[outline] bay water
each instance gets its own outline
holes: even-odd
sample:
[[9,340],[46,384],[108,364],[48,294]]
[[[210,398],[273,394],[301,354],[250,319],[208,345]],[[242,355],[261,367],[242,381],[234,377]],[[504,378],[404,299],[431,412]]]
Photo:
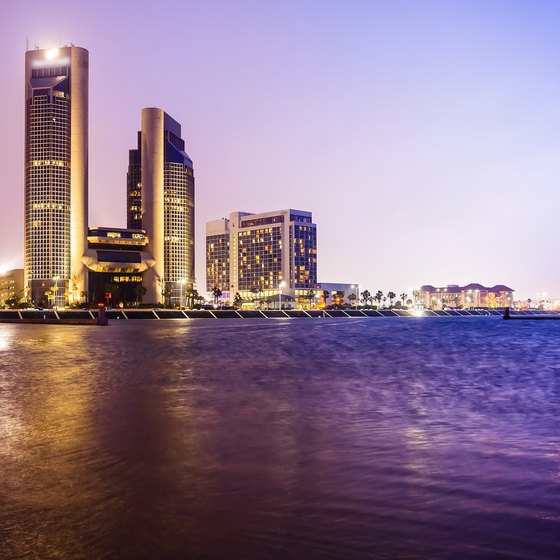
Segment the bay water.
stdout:
[[503,321],[494,317],[446,318],[112,321],[110,327],[0,324],[0,559],[218,558],[541,559],[560,559],[560,321]]

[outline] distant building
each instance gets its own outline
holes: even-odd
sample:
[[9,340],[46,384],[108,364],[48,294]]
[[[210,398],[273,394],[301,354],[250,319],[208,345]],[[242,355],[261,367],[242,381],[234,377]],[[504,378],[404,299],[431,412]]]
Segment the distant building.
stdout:
[[513,302],[513,296],[514,290],[504,285],[498,285],[491,287],[486,287],[477,283],[473,283],[465,286],[453,285],[448,285],[445,287],[436,287],[429,285],[425,285],[420,287],[418,295],[418,302],[427,308],[436,309],[442,309],[447,307],[456,308],[477,308],[481,307],[488,308],[511,306]]
[[230,300],[230,220],[225,219],[211,221],[206,224],[206,289],[209,294],[217,287],[222,291],[222,300]]
[[127,224],[130,229],[145,229],[148,243],[146,251],[153,256],[155,264],[144,273],[144,285],[147,290],[145,301],[151,303],[162,303],[165,298],[178,305],[181,291],[194,283],[194,180],[193,163],[185,151],[185,143],[181,136],[181,125],[160,108],[144,108],[142,112],[142,129],[138,136],[138,148],[129,152],[129,165],[127,179]]
[[[317,291],[317,303],[319,306],[326,305],[342,305],[350,302],[348,298],[351,294],[355,294],[357,299],[352,303],[359,304],[359,289],[357,284],[335,283],[328,283],[322,282],[318,284]],[[327,292],[327,298],[324,297],[324,292]]]
[[12,299],[21,300],[25,300],[24,279],[24,269],[14,269],[1,273],[0,274],[0,307],[6,305],[6,301]]
[[86,244],[87,229],[88,157],[88,89],[89,55],[86,49],[73,46],[51,49],[36,49],[25,52],[25,255],[24,259],[25,281],[31,299],[37,303],[46,301],[48,291],[55,305],[64,305],[70,294],[87,289],[87,275],[82,259]]
[[[312,221],[312,213],[291,209],[256,214],[237,212],[231,213],[229,218],[207,223],[206,252],[207,289],[210,293],[215,286],[229,293],[231,301],[238,292],[244,300],[260,299],[272,303],[281,295],[286,297],[286,301],[296,301],[302,305],[307,302],[311,292],[317,289],[317,244],[316,225]],[[229,277],[224,271],[228,266],[229,253]],[[229,252],[226,251],[229,238]]]

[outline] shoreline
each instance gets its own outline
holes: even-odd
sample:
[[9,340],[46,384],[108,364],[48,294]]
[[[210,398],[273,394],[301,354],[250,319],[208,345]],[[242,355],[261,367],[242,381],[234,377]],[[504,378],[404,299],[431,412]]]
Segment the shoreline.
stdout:
[[[301,310],[290,309],[282,310],[196,310],[156,309],[116,309],[104,311],[107,319],[131,321],[140,320],[188,320],[205,319],[209,320],[224,319],[326,319],[379,318],[435,318],[450,317],[454,318],[469,317],[504,317],[504,309],[478,310],[424,310],[421,315],[408,310],[388,309],[375,310],[371,309]],[[99,311],[95,310],[0,310],[0,323],[95,325]],[[510,319],[560,319],[558,313],[551,311],[510,310]]]

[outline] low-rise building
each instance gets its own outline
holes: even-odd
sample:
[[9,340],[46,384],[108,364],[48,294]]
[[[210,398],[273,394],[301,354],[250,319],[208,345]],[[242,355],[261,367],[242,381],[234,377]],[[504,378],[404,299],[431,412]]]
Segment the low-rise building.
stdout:
[[343,305],[351,302],[349,298],[352,294],[355,295],[356,299],[352,301],[352,305],[359,304],[359,289],[358,284],[336,283],[330,283],[322,282],[318,284],[317,291],[317,298],[316,302],[319,307],[330,305]]
[[25,299],[24,286],[24,269],[14,269],[1,273],[0,274],[0,307],[6,306],[6,301],[13,300],[23,301]]
[[487,287],[477,283],[472,283],[465,286],[453,285],[453,284],[442,287],[435,287],[431,285],[424,285],[419,288],[416,303],[422,305],[426,308],[436,309],[453,308],[494,308],[510,306],[513,304],[513,296],[514,290],[504,285],[496,285],[492,287]]
[[[141,229],[93,227],[88,230],[88,247],[82,260],[88,269],[89,277],[88,281],[89,289],[87,294],[70,294],[69,300],[108,305],[130,304],[140,301],[146,292],[142,288],[143,274],[153,266],[155,261],[146,249],[148,241],[145,231]],[[171,303],[179,305],[179,298]]]

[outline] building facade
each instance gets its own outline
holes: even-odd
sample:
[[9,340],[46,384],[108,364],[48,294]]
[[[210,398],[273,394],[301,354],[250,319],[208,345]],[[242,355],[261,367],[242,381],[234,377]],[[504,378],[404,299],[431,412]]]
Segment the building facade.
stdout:
[[11,300],[19,303],[25,300],[24,279],[24,269],[14,269],[1,273],[0,274],[0,307],[7,305],[7,302]]
[[138,132],[137,144],[138,148],[129,151],[129,162],[127,176],[127,228],[134,229],[142,229],[142,202],[141,191],[142,187],[141,176],[142,178],[141,151],[142,133]]
[[193,163],[185,151],[185,143],[181,136],[181,125],[160,108],[147,108],[142,110],[142,129],[138,135],[138,148],[130,151],[127,181],[127,224],[129,228],[145,230],[148,242],[146,250],[153,258],[155,264],[144,273],[144,285],[147,291],[145,298],[149,303],[161,303],[166,300],[179,304],[181,292],[194,284],[194,178]]
[[[316,225],[312,221],[312,213],[291,209],[285,209],[276,211],[257,214],[238,212],[231,213],[227,219],[207,223],[206,258],[207,290],[211,291],[218,281],[223,282],[216,287],[229,292],[232,300],[238,293],[245,301],[257,298],[264,300],[271,300],[281,295],[303,302],[307,301],[310,291],[317,289],[317,238]],[[229,266],[229,276],[223,272]],[[229,237],[229,251],[225,251]]]
[[140,229],[131,229],[98,227],[89,229],[88,238],[88,246],[83,259],[88,269],[88,280],[89,290],[83,297],[87,302],[98,305],[130,305],[142,302],[146,294],[143,288],[143,274],[156,263],[146,249],[148,241],[145,231]]
[[221,300],[230,300],[230,232],[230,221],[226,219],[210,221],[206,225],[206,290],[210,295],[216,287],[222,292]]
[[453,285],[448,285],[445,287],[436,287],[429,285],[424,285],[419,288],[416,303],[431,309],[458,308],[496,308],[512,306],[514,290],[504,285],[498,285],[491,287],[486,287],[477,283],[472,283],[465,286]]
[[81,258],[86,247],[87,227],[88,163],[88,90],[89,56],[87,49],[71,46],[54,49],[38,49],[25,52],[25,242],[24,257],[25,285],[30,297],[36,304],[45,303],[47,292],[54,292],[53,305],[63,305],[74,294],[87,289],[87,275]]

